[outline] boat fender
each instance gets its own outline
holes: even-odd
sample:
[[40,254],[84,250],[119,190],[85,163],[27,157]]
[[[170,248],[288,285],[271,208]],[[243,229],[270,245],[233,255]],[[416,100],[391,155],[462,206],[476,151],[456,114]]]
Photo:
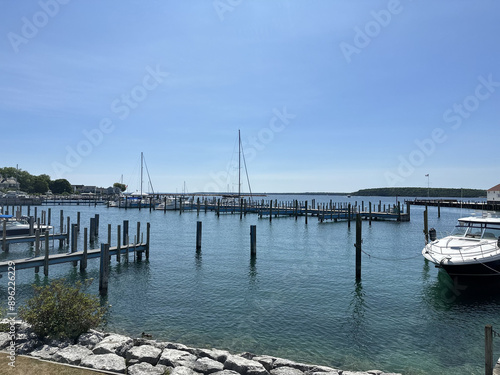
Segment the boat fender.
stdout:
[[431,228],[429,231],[429,237],[431,242],[435,241],[436,239],[436,232],[435,228]]

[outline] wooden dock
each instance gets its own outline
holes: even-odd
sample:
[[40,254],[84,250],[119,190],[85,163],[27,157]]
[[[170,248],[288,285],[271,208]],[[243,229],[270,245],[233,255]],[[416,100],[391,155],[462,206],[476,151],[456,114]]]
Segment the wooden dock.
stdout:
[[413,200],[409,200],[404,202],[414,205],[427,206],[446,207],[461,208],[478,210],[491,211],[500,211],[500,203],[495,204],[484,202],[478,202],[466,201],[454,199],[417,199]]
[[[89,259],[99,258],[101,255],[101,248],[88,250],[65,253],[61,253],[28,258],[18,259],[0,262],[0,273],[7,272],[9,267],[15,266],[15,270],[27,269],[31,268],[42,267],[47,271],[43,272],[48,276],[48,266],[58,264],[73,262],[81,262],[82,265]],[[149,243],[137,243],[135,244],[129,244],[119,247],[117,246],[109,248],[109,256],[115,256],[126,255],[127,262],[130,253],[134,254],[134,260],[137,256],[139,259],[144,252],[147,260],[149,257]]]

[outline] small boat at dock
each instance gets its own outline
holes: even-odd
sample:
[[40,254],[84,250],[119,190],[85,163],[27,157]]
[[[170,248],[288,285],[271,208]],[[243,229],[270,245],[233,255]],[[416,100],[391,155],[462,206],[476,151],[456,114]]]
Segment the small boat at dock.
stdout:
[[458,219],[458,224],[452,234],[441,239],[436,239],[435,232],[433,228],[429,230],[430,242],[426,245],[422,251],[424,258],[434,263],[436,267],[444,269],[451,276],[464,276],[468,277],[491,276],[500,276],[500,217],[494,217],[490,216],[480,217],[471,216]]
[[[30,225],[27,218],[23,217],[19,219],[14,218],[12,215],[0,215],[0,234],[4,233],[3,232],[3,226],[5,221],[6,227],[6,236],[9,237],[15,236],[30,235]],[[44,225],[37,226],[39,225],[34,224],[34,229],[39,229],[43,233],[48,230],[52,230],[52,226]]]

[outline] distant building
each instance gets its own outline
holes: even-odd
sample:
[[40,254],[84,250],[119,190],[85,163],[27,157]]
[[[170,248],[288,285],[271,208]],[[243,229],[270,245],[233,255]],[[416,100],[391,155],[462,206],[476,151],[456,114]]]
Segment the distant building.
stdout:
[[499,204],[500,202],[500,184],[497,185],[487,190],[487,203],[490,204]]
[[91,194],[100,195],[112,195],[121,193],[119,188],[111,187],[105,188],[93,186],[79,185],[72,185],[75,194],[83,194],[87,195]]
[[10,189],[19,190],[20,188],[20,184],[21,183],[17,182],[17,179],[13,177],[6,177],[4,178],[1,174],[0,176],[0,190],[5,190]]

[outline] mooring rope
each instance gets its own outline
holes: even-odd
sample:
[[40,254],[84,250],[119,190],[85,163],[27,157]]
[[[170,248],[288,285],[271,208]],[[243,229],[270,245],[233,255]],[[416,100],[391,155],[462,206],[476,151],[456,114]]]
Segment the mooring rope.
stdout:
[[371,258],[388,261],[402,261],[414,259],[422,256],[422,254],[419,254],[415,256],[404,258],[387,258],[375,256],[370,254],[363,250],[361,250],[362,252]]

